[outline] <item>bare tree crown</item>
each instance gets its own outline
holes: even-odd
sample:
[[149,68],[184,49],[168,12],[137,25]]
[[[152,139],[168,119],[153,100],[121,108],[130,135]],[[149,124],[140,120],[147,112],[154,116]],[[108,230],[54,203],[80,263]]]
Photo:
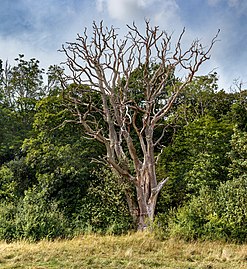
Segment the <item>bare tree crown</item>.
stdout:
[[[72,82],[76,85],[89,85],[91,93],[94,91],[100,93],[104,104],[102,114],[105,118],[106,122],[112,121],[122,129],[120,130],[125,130],[127,123],[132,124],[140,138],[145,129],[148,125],[155,126],[159,120],[163,119],[166,114],[170,109],[177,96],[181,91],[192,79],[202,63],[209,59],[211,50],[217,39],[219,31],[213,39],[210,45],[205,49],[198,40],[193,41],[189,49],[183,51],[181,46],[182,38],[186,32],[184,28],[175,44],[175,48],[172,52],[171,37],[164,31],[160,31],[158,26],[152,27],[149,21],[145,21],[145,30],[142,34],[134,23],[127,26],[128,32],[124,39],[119,38],[117,31],[114,27],[104,27],[102,21],[98,26],[94,21],[93,26],[93,33],[90,39],[86,28],[83,35],[78,35],[76,42],[68,42],[66,46],[63,46],[63,51],[67,57],[67,65],[71,72],[71,74],[67,76],[66,81]],[[131,83],[131,75],[136,68],[141,68],[142,74],[142,81],[143,101],[138,103],[133,96],[133,83]],[[184,80],[179,83],[172,83],[171,78],[176,68],[181,68],[186,71],[187,75]],[[93,130],[91,125],[87,124],[85,114],[79,118],[90,135],[95,135],[98,131],[96,138],[102,142],[106,140],[100,135],[99,130]],[[136,113],[142,112],[142,118],[143,125],[141,129],[136,126]],[[166,94],[166,98],[161,105],[157,106],[157,102],[160,96]],[[113,113],[109,109],[108,98],[109,98]],[[156,68],[151,71],[151,65],[156,65]],[[169,97],[168,95],[166,85],[169,84]],[[82,101],[77,100],[78,104]]]
[[[78,35],[76,42],[68,42],[62,50],[67,56],[67,66],[71,72],[65,78],[66,83],[65,88],[69,84],[73,85],[71,93],[68,97],[70,102],[69,108],[76,117],[75,122],[81,124],[88,135],[96,139],[105,145],[107,154],[105,161],[122,179],[135,185],[138,199],[134,200],[126,189],[126,196],[131,212],[137,212],[141,228],[145,226],[144,217],[153,218],[157,195],[167,180],[166,178],[157,183],[155,168],[155,147],[161,142],[165,132],[164,118],[170,110],[178,95],[191,81],[201,65],[210,58],[210,52],[217,39],[218,32],[206,49],[201,45],[198,40],[194,41],[188,49],[183,52],[181,44],[185,31],[184,29],[175,44],[175,49],[172,49],[171,37],[164,31],[160,31],[158,27],[151,27],[150,23],[146,20],[144,34],[134,24],[127,26],[128,33],[123,39],[119,38],[117,31],[114,27],[104,27],[102,21],[99,25],[93,23],[92,35],[90,39],[86,29],[83,35]],[[187,74],[185,78],[179,80],[174,76],[176,68],[182,68]],[[163,131],[157,136],[155,132],[157,126],[163,126]],[[133,210],[136,200],[138,204],[138,210]],[[95,102],[94,95],[98,96],[99,102]]]

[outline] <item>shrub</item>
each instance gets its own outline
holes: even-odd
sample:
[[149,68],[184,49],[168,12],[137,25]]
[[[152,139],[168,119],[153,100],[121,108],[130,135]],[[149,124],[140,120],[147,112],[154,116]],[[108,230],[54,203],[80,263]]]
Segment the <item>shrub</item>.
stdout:
[[16,218],[17,206],[12,203],[1,203],[0,206],[0,240],[4,240],[5,241],[10,242],[18,237],[17,235]]
[[219,188],[214,192],[213,192],[206,188],[202,189],[199,196],[192,198],[188,204],[178,209],[176,213],[169,219],[168,226],[169,236],[182,238],[187,240],[202,239],[223,240],[228,241],[243,242],[247,241],[247,232],[246,228],[247,218],[247,177],[244,176],[237,179],[231,180],[221,184]]
[[41,195],[35,193],[35,187],[34,189],[27,191],[24,199],[20,199],[19,202],[11,203],[2,203],[0,207],[0,240],[4,240],[8,242],[15,240],[19,240],[23,239],[33,241],[44,239],[53,239],[59,237],[65,237],[70,235],[71,231],[70,226],[68,220],[64,217],[63,213],[58,208],[57,204],[53,203],[49,203],[42,199]]
[[102,169],[96,173],[96,179],[92,181],[89,187],[85,196],[81,201],[81,206],[80,210],[74,214],[75,217],[73,223],[75,232],[79,233],[83,233],[88,231],[89,229],[94,232],[98,232],[116,234],[120,234],[125,232],[129,230],[131,226],[132,222],[125,199],[123,191],[119,185],[120,184],[116,184],[116,179],[110,170]]
[[212,197],[210,191],[206,188],[202,188],[198,197],[193,197],[188,204],[178,209],[175,214],[171,216],[168,222],[168,232],[171,237],[175,237],[182,238],[188,240],[192,240],[205,237],[205,225],[208,221],[207,216],[211,214],[212,208]]
[[41,193],[37,193],[35,186],[33,189],[27,191],[23,200],[18,209],[16,217],[16,222],[18,229],[18,237],[35,241],[46,238],[47,239],[53,239],[59,237],[67,237],[70,233],[70,226],[68,221],[65,217],[63,213],[58,209],[58,205],[53,202],[49,202],[43,199]]
[[215,214],[217,216],[210,221],[213,228],[220,229],[223,233],[225,238],[227,239],[229,238],[235,241],[242,242],[247,240],[247,232],[246,228],[247,220],[247,175],[245,175],[238,178],[239,179],[234,179],[223,184],[219,188],[215,197]]

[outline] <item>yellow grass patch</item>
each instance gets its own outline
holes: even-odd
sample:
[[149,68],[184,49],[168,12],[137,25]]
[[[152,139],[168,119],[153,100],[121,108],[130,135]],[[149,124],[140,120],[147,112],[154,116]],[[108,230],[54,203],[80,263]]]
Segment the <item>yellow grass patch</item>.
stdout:
[[43,241],[36,243],[20,242],[8,244],[4,243],[0,243],[0,268],[28,268],[36,269],[59,268],[128,268],[130,269],[143,268],[190,269],[231,269],[247,269],[247,245],[241,245],[229,244],[218,242],[198,242],[188,243],[176,240],[158,241],[151,233],[137,233],[121,236],[111,236],[87,235],[78,237],[71,240],[58,240],[53,242]]

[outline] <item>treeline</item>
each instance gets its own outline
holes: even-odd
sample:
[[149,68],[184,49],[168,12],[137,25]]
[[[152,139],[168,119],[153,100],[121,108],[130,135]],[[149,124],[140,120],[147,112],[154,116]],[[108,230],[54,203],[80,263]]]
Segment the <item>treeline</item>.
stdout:
[[[23,55],[19,55],[14,66],[2,62],[0,80],[0,239],[8,241],[23,239],[38,240],[44,238],[69,237],[89,231],[119,234],[136,228],[130,215],[124,193],[124,185],[116,184],[117,178],[101,161],[105,153],[104,146],[92,139],[88,139],[80,125],[73,123],[73,117],[66,103],[66,89],[61,88],[59,78],[63,70],[58,66],[51,66],[47,72],[39,67],[37,59],[25,60]],[[152,228],[162,238],[172,236],[189,240],[198,239],[218,239],[241,242],[245,242],[247,238],[247,105],[247,91],[238,88],[234,93],[217,89],[217,73],[194,78],[193,82],[179,95],[168,117],[164,118],[167,127],[163,139],[164,147],[161,154],[157,157],[159,161],[157,169],[158,179],[170,177],[159,195],[155,221]],[[98,98],[88,91],[90,98]]]

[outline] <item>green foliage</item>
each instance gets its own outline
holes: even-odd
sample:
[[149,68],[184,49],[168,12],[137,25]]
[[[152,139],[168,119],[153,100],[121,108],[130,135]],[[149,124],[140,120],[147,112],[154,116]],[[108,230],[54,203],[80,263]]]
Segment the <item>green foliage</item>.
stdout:
[[[54,183],[55,177],[52,178],[47,175],[43,175],[39,185],[35,185],[26,191],[24,197],[13,202],[3,202],[0,207],[0,239],[8,241],[18,240],[22,239],[34,241],[44,239],[52,239],[60,237],[69,237],[74,235],[89,232],[100,232],[110,234],[120,234],[130,229],[132,223],[124,197],[123,191],[116,183],[116,178],[108,171],[103,169],[102,171],[97,173],[97,179],[92,181],[84,197],[80,197],[75,193],[75,200],[78,199],[77,205],[74,205],[69,188],[66,194],[71,198],[61,197],[57,194],[52,196],[47,192],[52,192],[51,184]],[[45,182],[50,186],[45,186]]]
[[35,187],[33,190],[29,190],[23,200],[19,200],[18,203],[2,203],[0,207],[0,239],[2,240],[9,241],[25,239],[26,240],[35,241],[43,239],[52,239],[60,237],[66,237],[71,234],[70,225],[67,218],[64,216],[63,212],[59,210],[56,204],[43,200],[40,194],[36,192]]
[[45,88],[43,84],[43,76],[44,70],[39,68],[39,60],[31,59],[28,61],[24,60],[24,55],[20,55],[16,60],[16,64],[12,67],[6,63],[5,67],[0,70],[0,164],[14,159],[14,157],[20,155],[19,149],[24,139],[30,136],[32,132],[33,119],[35,112],[35,106],[38,100],[42,99],[45,94]]
[[57,65],[52,65],[48,68],[47,75],[47,79],[48,81],[46,89],[47,95],[50,96],[60,95],[61,91],[61,77],[62,77],[64,73],[64,69],[61,67]]
[[[149,96],[143,96],[145,95],[146,87],[150,81],[156,71],[157,71],[161,64],[154,63],[150,63],[148,67],[145,64],[141,65],[132,72],[128,82],[129,84],[129,99],[132,100],[141,107],[143,105],[145,105],[145,100],[148,100]],[[174,73],[174,68],[171,66],[164,66],[163,72],[168,76],[167,80],[163,86],[162,94],[158,97],[156,101],[158,106],[159,102],[165,102],[166,99],[171,95],[171,91],[170,86],[176,81]],[[160,81],[162,76],[159,77],[152,85],[152,89],[150,89],[151,91],[155,90],[161,81]],[[125,81],[123,78],[122,82],[121,87],[125,87]],[[120,92],[121,94],[121,89]]]
[[[94,128],[96,118],[102,130],[106,128],[99,112],[102,106],[98,93],[92,93],[86,85],[71,85],[62,93],[60,86],[60,80],[64,70],[58,66],[51,66],[47,72],[48,84],[44,85],[44,70],[39,68],[39,61],[32,59],[26,61],[23,55],[19,55],[13,67],[1,63],[0,83],[0,240],[8,241],[21,239],[36,240],[47,238],[65,237],[89,231],[113,234],[120,234],[133,227],[124,192],[125,188],[112,173],[91,161],[104,155],[104,149],[99,143],[84,138],[85,134],[78,125],[69,123],[74,121],[71,111],[77,113],[74,106],[64,106],[64,98],[76,98],[78,109],[83,112],[88,109],[84,102],[96,104],[90,108],[92,115],[91,127]],[[217,73],[206,76],[196,77],[188,89],[180,94],[171,111],[155,131],[154,137],[157,139],[164,134],[162,144],[166,146],[159,158],[160,162],[157,169],[158,179],[169,176],[169,180],[160,194],[157,206],[158,217],[152,228],[159,232],[161,237],[176,236],[190,240],[199,239],[213,239],[234,240],[240,242],[246,241],[247,165],[246,90],[235,93],[227,93],[222,90],[217,92]],[[134,105],[145,106],[144,90],[146,83],[159,66],[153,62],[148,70],[142,67],[136,69],[130,76],[128,93]],[[165,103],[170,93],[170,83],[177,83],[172,68],[169,72],[170,76],[154,109]],[[121,95],[121,88],[126,85],[124,79],[117,89]],[[141,112],[137,119],[137,127],[141,126]],[[132,114],[131,105],[128,113]],[[134,135],[134,142],[139,143]],[[169,124],[164,133],[163,128]]]
[[231,146],[230,141],[234,124],[231,119],[226,115],[231,112],[231,108],[237,97],[235,94],[227,93],[222,90],[217,92],[217,73],[205,76],[195,77],[190,86],[183,91],[175,102],[172,112],[166,120],[171,124],[167,130],[169,136],[164,136],[167,142],[164,143],[166,146],[161,154],[157,168],[157,174],[160,179],[169,176],[169,181],[161,192],[157,207],[157,212],[167,211],[171,207],[175,207],[180,206],[187,201],[194,195],[198,195],[199,190],[204,186],[208,186],[214,190],[222,182],[228,180],[228,167],[230,160],[227,154],[230,150]]
[[242,132],[236,129],[232,137],[231,142],[232,149],[229,153],[229,156],[231,160],[231,164],[229,167],[229,172],[230,176],[234,178],[238,178],[247,174],[247,132]]
[[220,121],[210,116],[204,116],[187,125],[175,138],[172,147],[164,150],[164,154],[172,157],[163,157],[164,166],[168,169],[171,179],[166,189],[162,194],[163,201],[179,201],[174,207],[180,206],[164,218],[158,218],[167,233],[167,236],[172,236],[182,238],[189,240],[202,239],[217,239],[229,241],[244,242],[247,240],[246,226],[247,220],[247,193],[246,144],[247,140],[246,133],[233,128],[232,124],[225,120]]
[[39,68],[39,61],[33,58],[28,61],[24,60],[24,55],[19,55],[19,57],[15,59],[17,65],[11,67],[6,64],[6,68],[2,72],[1,80],[3,87],[2,89],[5,95],[5,104],[8,104],[8,106],[22,113],[33,110],[35,106],[36,100],[40,99],[44,96],[43,77],[44,70]]
[[71,214],[75,211],[86,191],[88,185],[92,178],[91,174],[94,169],[95,165],[91,162],[92,158],[97,158],[101,153],[101,147],[92,140],[85,139],[81,131],[77,126],[69,124],[63,124],[68,117],[68,112],[64,109],[62,96],[58,94],[48,96],[37,103],[34,123],[35,133],[32,138],[25,140],[22,147],[27,165],[35,172],[36,185],[44,192],[47,200],[54,200],[58,203],[60,208],[64,208],[67,214]]
[[2,202],[0,205],[0,240],[3,240],[9,242],[18,238],[17,233],[18,228],[17,227],[16,222],[17,208],[17,204],[15,203]]
[[183,238],[188,240],[201,239],[211,239],[215,240],[218,239],[227,241],[246,242],[247,238],[246,224],[247,222],[247,177],[245,176],[239,179],[231,180],[221,184],[217,190],[213,192],[208,189],[203,188],[200,192],[199,196],[193,198],[184,206],[178,209],[177,213],[171,217],[168,226],[169,236]]
[[217,79],[217,73],[207,75],[203,76],[195,77],[192,82],[179,96],[175,104],[174,109],[173,116],[176,120],[176,124],[188,124],[196,119],[206,115],[209,115],[213,117],[218,120],[223,119],[231,109],[232,106],[235,102],[237,97],[236,94],[231,93],[227,93],[223,90],[218,91]]
[[231,120],[235,123],[239,130],[247,132],[247,90],[243,90],[245,91],[241,91],[235,94],[235,101],[231,108],[231,110],[228,116]]
[[100,145],[92,140],[85,139],[81,131],[77,126],[68,124],[62,125],[63,121],[68,118],[67,112],[62,105],[62,100],[60,95],[52,95],[41,100],[37,105],[37,112],[35,116],[34,126],[37,134],[24,142],[22,149],[26,155],[25,159],[28,166],[35,171],[35,175],[36,181],[35,188],[38,194],[42,193],[42,199],[52,203],[55,202],[59,210],[63,211],[65,215],[73,225],[73,229],[78,233],[83,232],[93,225],[93,230],[110,231],[114,233],[120,233],[129,227],[130,220],[128,216],[123,194],[116,186],[111,177],[102,172],[102,174],[93,172],[100,168],[95,163],[91,162],[92,158],[98,158],[102,153],[102,149]]
[[64,215],[55,202],[48,201],[44,199],[41,192],[35,187],[27,191],[23,200],[21,204],[19,205],[18,210],[16,217],[17,233],[18,239],[22,238],[27,239],[34,241],[40,240],[45,238],[48,239],[52,239],[60,237],[67,237],[70,233],[70,226],[68,220]]
[[12,189],[14,197],[18,198],[23,197],[25,190],[32,186],[36,183],[35,172],[29,165],[27,162],[25,157],[20,157],[13,160],[12,160],[4,165],[3,167],[7,167],[8,169],[12,174],[12,183],[15,187]]
[[215,92],[217,89],[217,78],[215,73],[210,75],[206,76],[195,77],[188,87],[179,95],[177,99],[173,108],[173,113],[172,117],[176,123],[184,125],[194,121],[195,119],[205,115],[210,111],[210,107],[212,103],[213,97],[215,97]]
[[199,196],[192,198],[188,203],[188,204],[178,209],[171,217],[168,222],[168,230],[169,236],[183,238],[188,240],[192,240],[202,238],[205,236],[205,226],[208,222],[207,216],[208,217],[212,211],[212,198],[211,194],[208,189],[204,188],[200,191]]
[[13,200],[17,183],[15,182],[14,177],[13,171],[8,167],[5,165],[4,165],[0,167],[0,201],[6,201]]
[[185,138],[184,142],[190,147],[189,151],[190,157],[189,155],[190,169],[185,174],[185,180],[187,184],[187,189],[189,194],[197,193],[202,186],[207,186],[214,190],[221,182],[227,181],[227,167],[229,164],[229,160],[225,154],[230,150],[230,139],[233,131],[232,129],[232,125],[227,122],[221,121],[220,122],[210,116],[205,116],[185,128]]
[[187,125],[179,132],[175,136],[172,144],[164,148],[157,170],[159,177],[165,177],[169,175],[170,179],[161,194],[161,199],[158,203],[158,211],[161,212],[163,208],[176,207],[182,204],[193,196],[198,194],[199,190],[204,186],[207,186],[214,190],[222,182],[226,181],[228,178],[228,172],[227,168],[230,161],[226,154],[230,149],[230,141],[233,130],[232,124],[224,121],[219,121],[211,116],[207,115],[195,120]]
[[18,118],[18,116],[16,112],[11,110],[11,109],[0,104],[0,165],[13,159],[18,152],[19,154],[19,148],[22,142],[23,138],[23,131],[21,123]]
[[96,173],[96,180],[92,181],[88,189],[87,188],[87,193],[81,202],[81,207],[80,211],[76,213],[75,218],[75,222],[76,229],[80,232],[88,229],[88,227],[92,227],[92,231],[99,231],[111,233],[118,234],[125,232],[132,226],[132,222],[125,199],[123,190],[124,186],[119,185],[118,180],[111,172],[105,169],[101,169],[100,171]]
[[219,237],[223,235],[227,239],[229,238],[241,242],[247,241],[247,233],[246,229],[247,217],[247,173],[240,178],[231,180],[220,186],[217,192],[215,199],[215,211],[218,217],[211,221],[213,228],[216,227],[220,233],[218,235]]

